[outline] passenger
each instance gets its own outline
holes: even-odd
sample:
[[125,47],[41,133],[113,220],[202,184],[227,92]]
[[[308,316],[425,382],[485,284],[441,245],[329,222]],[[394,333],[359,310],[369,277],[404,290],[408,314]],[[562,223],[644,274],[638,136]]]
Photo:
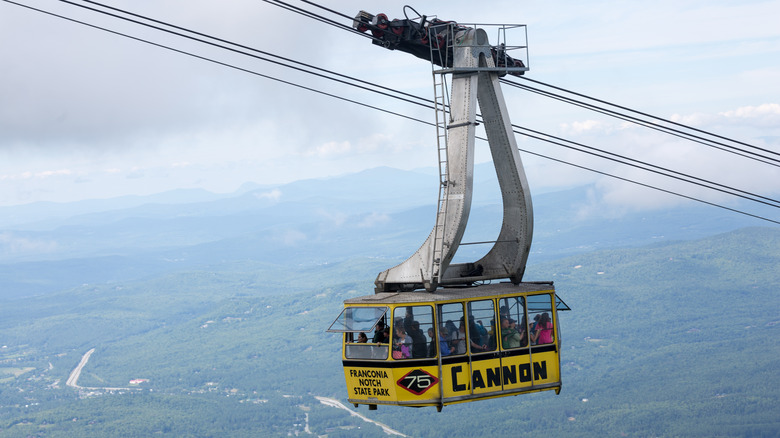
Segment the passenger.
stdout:
[[401,317],[397,317],[393,319],[393,325],[394,329],[393,329],[394,331],[396,327],[403,327],[404,323],[404,319]]
[[363,332],[360,332],[358,336],[358,338],[357,342],[360,343],[367,343],[368,341],[367,335]]
[[451,354],[451,350],[448,344],[448,340],[449,336],[446,328],[442,327],[439,334],[439,347],[441,352],[441,356],[447,356]]
[[548,344],[553,342],[553,335],[552,337],[553,328],[552,324],[550,320],[549,314],[545,312],[541,315],[537,324],[535,330],[531,335],[531,339],[535,344],[539,345],[544,344]]
[[488,347],[491,352],[497,348],[497,336],[495,328],[495,320],[491,318],[490,326],[488,342]]
[[458,329],[451,337],[451,342],[453,345],[455,355],[456,354],[466,354],[466,332],[464,320],[462,316],[460,322]]
[[536,330],[536,326],[538,323],[540,316],[540,314],[536,314],[534,317],[534,322],[531,324],[530,329],[530,333],[534,333]]
[[383,339],[382,343],[390,343],[390,329],[389,327],[385,327],[382,333],[382,339]]
[[376,323],[375,333],[372,339],[372,343],[388,343],[387,339],[384,335],[384,322],[382,318]]
[[470,330],[469,339],[470,343],[472,352],[484,351],[488,351],[488,348],[486,344],[481,344],[480,341],[481,341],[479,333],[475,323],[470,318],[470,323],[469,332]]
[[412,307],[407,307],[406,315],[404,319],[404,328],[409,338],[407,342],[411,341],[411,350],[413,358],[422,358],[427,357],[427,340],[423,331],[419,326],[419,322],[413,319],[414,317]]
[[515,320],[508,318],[502,318],[501,323],[502,331],[501,329],[502,345],[504,349],[520,348],[521,344],[521,339],[520,335],[514,327]]
[[410,357],[409,351],[406,340],[407,336],[402,327],[398,326],[395,329],[393,343],[393,351],[392,355],[394,359],[404,359]]
[[480,339],[479,342],[480,345],[486,345],[488,344],[489,334],[488,336],[488,331],[484,326],[481,320],[477,321],[476,327],[478,331]]
[[456,345],[455,339],[458,329],[455,325],[452,320],[447,320],[444,328],[447,334],[447,340],[449,344],[450,350],[455,355]]
[[527,320],[524,314],[522,320],[517,328],[516,328],[520,336],[521,341],[520,343],[520,347],[526,347],[528,344],[528,327]]

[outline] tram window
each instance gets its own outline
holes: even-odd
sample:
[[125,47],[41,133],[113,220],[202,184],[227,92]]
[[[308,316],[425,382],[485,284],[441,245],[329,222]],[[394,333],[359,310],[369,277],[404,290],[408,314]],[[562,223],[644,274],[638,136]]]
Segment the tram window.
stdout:
[[328,332],[344,332],[344,354],[347,359],[371,359],[386,360],[389,353],[389,343],[379,344],[368,343],[366,338],[358,338],[361,334],[365,335],[377,332],[379,324],[385,317],[388,307],[383,306],[379,307],[346,307],[329,328]]
[[469,344],[471,353],[476,353],[495,350],[497,346],[496,337],[495,339],[496,329],[495,312],[494,305],[492,300],[481,300],[468,303],[468,308],[469,324],[468,328]]
[[429,340],[427,336],[428,328],[434,328],[432,306],[403,306],[395,308],[393,315],[392,340],[393,348],[393,359],[422,358],[429,357]]
[[327,331],[332,332],[368,332],[377,324],[378,320],[382,319],[385,313],[389,309],[386,307],[348,307],[343,310],[339,316],[331,325]]
[[553,343],[555,338],[554,331],[554,325],[552,319],[552,300],[550,294],[544,294],[540,295],[527,296],[529,325],[529,335],[532,345],[539,345]]
[[516,297],[507,297],[499,299],[500,328],[502,349],[522,348],[528,346],[528,326],[525,314],[525,299],[521,296]]
[[449,303],[447,304],[441,304],[437,306],[438,321],[441,323],[440,331],[447,341],[450,350],[450,354],[454,355],[466,353],[466,343],[465,326],[463,333],[459,335],[459,322],[463,320],[463,305],[460,303]]

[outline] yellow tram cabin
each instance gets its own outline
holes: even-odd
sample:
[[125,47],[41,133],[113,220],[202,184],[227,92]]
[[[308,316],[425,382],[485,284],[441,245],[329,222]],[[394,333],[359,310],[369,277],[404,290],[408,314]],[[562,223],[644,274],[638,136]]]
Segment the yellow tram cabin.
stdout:
[[344,309],[328,331],[343,333],[342,360],[349,400],[356,405],[367,404],[374,410],[378,404],[420,407],[435,406],[439,409],[448,404],[547,390],[560,391],[560,339],[556,309],[566,305],[557,299],[552,283],[500,283],[476,287],[446,288],[437,290],[435,294],[425,292],[381,293],[346,300]]

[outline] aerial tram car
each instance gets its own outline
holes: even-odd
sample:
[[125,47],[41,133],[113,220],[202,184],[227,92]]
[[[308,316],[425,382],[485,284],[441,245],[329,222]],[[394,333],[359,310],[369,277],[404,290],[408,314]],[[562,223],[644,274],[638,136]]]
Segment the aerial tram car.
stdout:
[[[375,44],[430,60],[433,66],[440,173],[439,198],[435,226],[421,247],[405,261],[378,274],[374,294],[345,300],[343,310],[327,331],[343,333],[342,361],[350,403],[376,409],[379,404],[417,407],[434,406],[439,410],[449,404],[548,390],[561,391],[559,310],[570,310],[556,294],[552,281],[522,282],[533,233],[533,213],[529,190],[498,79],[506,74],[519,75],[528,70],[526,62],[508,54],[513,48],[501,43],[491,47],[484,25],[472,26],[422,17],[389,21],[384,14],[374,15],[361,11],[352,24],[359,32],[371,31]],[[475,131],[479,122],[484,124],[503,199],[503,222],[492,248],[481,259],[466,263],[452,263],[466,228],[472,199]],[[447,102],[446,78],[451,76],[451,91]],[[481,120],[477,120],[476,105],[480,104]],[[499,40],[508,26],[500,25]]]

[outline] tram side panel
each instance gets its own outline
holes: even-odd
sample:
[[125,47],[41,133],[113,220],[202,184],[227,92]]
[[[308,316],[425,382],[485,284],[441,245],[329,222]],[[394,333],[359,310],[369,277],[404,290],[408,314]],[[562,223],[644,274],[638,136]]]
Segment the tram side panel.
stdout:
[[[501,382],[504,390],[517,390],[548,387],[560,386],[560,375],[559,358],[555,344],[538,349],[546,351],[529,354],[529,350],[521,351],[516,354],[503,357],[501,361]],[[532,350],[537,349],[535,346]]]
[[388,368],[381,367],[381,362],[367,366],[344,366],[345,379],[350,402],[355,403],[378,404],[393,404],[397,399],[393,370]]
[[[379,343],[360,343],[354,333],[345,333],[343,347],[344,374],[350,403],[375,405],[438,406],[479,399],[561,388],[558,326],[553,290],[540,293],[492,297],[439,304],[391,305],[378,309],[345,309],[345,313],[355,319],[354,328],[360,323],[373,328],[375,315],[387,321],[389,338]],[[424,339],[429,349],[424,352],[415,350],[413,342],[403,349],[405,334],[417,331],[428,333]],[[460,336],[468,347],[459,349],[451,334],[461,331]],[[509,343],[511,330],[519,331],[514,344]],[[442,354],[442,349],[451,351]]]
[[438,375],[438,366],[409,363],[402,367],[391,367],[386,363],[379,363],[351,366],[350,361],[346,361],[344,367],[345,379],[349,397],[349,402],[365,404],[393,404],[413,406],[431,406],[440,404],[440,389],[441,381]]

